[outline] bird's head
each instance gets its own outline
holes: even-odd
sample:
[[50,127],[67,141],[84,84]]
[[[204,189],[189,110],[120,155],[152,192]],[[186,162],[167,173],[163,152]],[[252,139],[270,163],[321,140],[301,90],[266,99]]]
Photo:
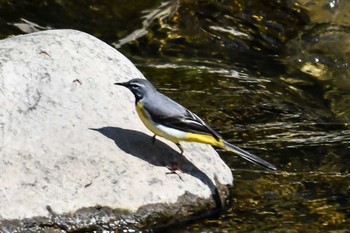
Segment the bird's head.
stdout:
[[153,85],[148,81],[145,79],[131,79],[131,80],[127,82],[115,83],[113,84],[123,86],[129,89],[134,95],[136,99],[136,101],[138,101],[144,97],[146,95],[151,92],[155,91],[155,89]]

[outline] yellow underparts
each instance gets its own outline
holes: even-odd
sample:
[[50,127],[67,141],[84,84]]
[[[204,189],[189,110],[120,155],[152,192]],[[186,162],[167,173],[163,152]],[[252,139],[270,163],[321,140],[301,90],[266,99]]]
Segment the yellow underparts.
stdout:
[[[149,116],[145,115],[147,114],[143,109],[143,105],[140,101],[136,105],[136,110],[140,118],[147,128],[156,135],[159,136],[163,137],[177,144],[181,141],[195,142],[207,144],[221,148],[225,148],[223,139],[217,139],[210,135],[205,134],[191,133],[182,132],[178,130],[174,129],[172,132],[170,129],[166,130],[153,122],[149,120]],[[174,132],[174,131],[178,131],[179,132]]]
[[221,148],[225,148],[224,147],[223,139],[221,139],[217,140],[217,139],[210,135],[203,134],[191,133],[187,133],[185,138],[184,141],[196,142],[208,144]]
[[146,127],[153,133],[158,136],[164,137],[165,138],[175,143],[179,143],[180,140],[176,137],[170,135],[160,130],[153,122],[149,120],[149,116],[146,116],[147,113],[143,110],[143,104],[140,102],[139,101],[136,105],[136,110],[140,118]]

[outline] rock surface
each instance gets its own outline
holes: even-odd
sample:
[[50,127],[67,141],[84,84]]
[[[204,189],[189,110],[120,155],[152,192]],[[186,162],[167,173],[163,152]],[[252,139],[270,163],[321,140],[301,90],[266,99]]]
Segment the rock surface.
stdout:
[[220,206],[220,202],[228,196],[227,185],[232,185],[233,179],[230,170],[210,146],[194,143],[183,143],[185,150],[185,157],[180,175],[168,174],[167,167],[180,158],[177,147],[171,143],[158,138],[154,146],[151,142],[152,134],[143,126],[134,109],[134,97],[127,89],[113,85],[113,83],[143,76],[128,59],[110,46],[87,34],[71,30],[52,30],[10,38],[0,41],[0,214],[0,231],[36,231],[46,229],[72,230],[87,229],[110,229],[128,227],[146,227],[178,221],[206,212]]

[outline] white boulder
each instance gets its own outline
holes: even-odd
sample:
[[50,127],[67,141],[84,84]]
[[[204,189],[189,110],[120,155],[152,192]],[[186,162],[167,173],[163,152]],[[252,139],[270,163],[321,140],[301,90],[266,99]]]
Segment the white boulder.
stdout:
[[[105,43],[87,34],[71,30],[52,30],[8,38],[0,41],[0,229],[9,219],[16,219],[19,225],[23,219],[30,219],[38,216],[49,219],[52,213],[63,216],[68,213],[75,213],[78,209],[100,206],[114,210],[123,209],[132,214],[148,206],[164,204],[168,210],[179,208],[173,206],[181,204],[183,209],[189,208],[188,213],[206,212],[203,203],[215,203],[215,198],[225,198],[228,194],[224,186],[232,184],[233,180],[231,172],[212,147],[196,143],[183,143],[185,159],[179,176],[172,174],[166,174],[170,165],[180,157],[177,147],[168,141],[157,138],[156,144],[152,144],[151,133],[145,128],[135,112],[133,95],[125,88],[113,85],[114,82],[126,81],[132,78],[143,78],[143,76],[131,62],[116,50]],[[194,202],[187,206],[179,202],[186,195],[199,198],[191,198],[185,201]],[[190,210],[198,205],[202,210]]]

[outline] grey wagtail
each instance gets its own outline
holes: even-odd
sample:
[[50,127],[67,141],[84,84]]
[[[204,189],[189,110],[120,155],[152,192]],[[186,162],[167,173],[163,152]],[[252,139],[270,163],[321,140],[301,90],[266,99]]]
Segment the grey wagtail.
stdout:
[[142,121],[148,129],[154,133],[152,140],[154,142],[156,136],[161,136],[171,141],[177,145],[180,150],[182,155],[184,151],[179,141],[186,141],[204,143],[233,152],[243,158],[251,162],[262,166],[271,170],[276,170],[275,166],[260,158],[225,141],[222,137],[195,114],[173,100],[157,91],[153,85],[148,81],[144,79],[133,79],[129,81],[121,83],[115,83],[115,85],[120,85],[126,87],[134,94],[135,98],[136,110]]

